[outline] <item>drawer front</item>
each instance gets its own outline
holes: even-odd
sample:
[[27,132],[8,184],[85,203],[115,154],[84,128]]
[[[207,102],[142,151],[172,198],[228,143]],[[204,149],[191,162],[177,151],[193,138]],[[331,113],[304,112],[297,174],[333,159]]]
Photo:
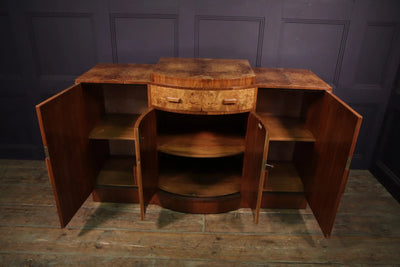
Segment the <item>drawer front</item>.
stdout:
[[150,97],[152,106],[173,111],[201,111],[201,107],[202,91],[198,90],[183,89],[179,89],[173,88],[154,85],[150,85]]
[[246,88],[248,89],[226,90],[208,90],[203,92],[202,106],[202,110],[206,112],[237,112],[253,110],[255,107],[257,88]]

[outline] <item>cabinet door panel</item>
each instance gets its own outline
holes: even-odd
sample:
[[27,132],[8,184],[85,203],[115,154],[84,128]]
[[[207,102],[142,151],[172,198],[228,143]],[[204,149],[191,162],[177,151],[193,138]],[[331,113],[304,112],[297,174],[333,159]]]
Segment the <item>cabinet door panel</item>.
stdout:
[[268,142],[268,133],[259,116],[252,111],[249,115],[245,143],[245,149],[241,190],[242,197],[249,207],[254,210],[254,219],[255,223],[258,223],[259,212],[261,205],[262,195],[265,179],[265,166],[267,158],[269,140]]
[[324,96],[320,115],[320,119],[316,128],[316,141],[311,158],[308,174],[303,177],[307,200],[325,236],[329,236],[332,230],[336,214],[339,204],[341,196],[345,188],[349,172],[350,163],[361,124],[362,117],[334,95],[327,91]]
[[139,199],[141,211],[141,218],[144,219],[145,210],[153,195],[157,192],[158,186],[158,166],[157,143],[156,110],[151,109],[140,116],[135,125],[136,151],[137,176],[137,180],[139,191]]
[[87,124],[82,89],[79,84],[65,90],[36,106],[36,109],[44,146],[46,152],[46,162],[48,169],[49,177],[53,187],[57,207],[61,226],[65,227],[93,190],[95,179],[95,173],[90,155]]

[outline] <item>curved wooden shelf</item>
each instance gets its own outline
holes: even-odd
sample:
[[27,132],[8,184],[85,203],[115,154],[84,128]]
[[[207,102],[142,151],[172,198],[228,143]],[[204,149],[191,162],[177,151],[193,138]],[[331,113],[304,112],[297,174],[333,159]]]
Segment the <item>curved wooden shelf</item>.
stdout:
[[219,197],[237,193],[240,191],[241,167],[241,157],[234,157],[210,159],[195,159],[170,156],[166,155],[163,159],[159,174],[159,178],[158,187],[167,192],[189,197]]
[[163,133],[159,133],[158,138],[158,150],[165,153],[178,156],[202,158],[225,157],[240,154],[244,152],[244,135],[222,132],[200,131],[198,132]]

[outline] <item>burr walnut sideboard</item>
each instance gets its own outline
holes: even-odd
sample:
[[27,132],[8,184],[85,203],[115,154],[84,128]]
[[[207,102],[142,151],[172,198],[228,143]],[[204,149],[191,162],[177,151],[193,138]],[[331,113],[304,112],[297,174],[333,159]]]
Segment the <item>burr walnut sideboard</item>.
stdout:
[[157,64],[99,64],[76,79],[76,84],[36,106],[44,146],[49,177],[53,187],[61,226],[65,227],[91,193],[95,201],[140,203],[141,219],[144,219],[146,206],[151,203],[175,210],[193,213],[218,213],[248,207],[254,211],[254,219],[257,224],[260,208],[305,208],[308,202],[325,236],[330,235],[341,196],[345,187],[352,155],[361,123],[361,116],[334,95],[330,86],[308,70],[271,68],[252,68],[247,60],[213,59],[161,58]]

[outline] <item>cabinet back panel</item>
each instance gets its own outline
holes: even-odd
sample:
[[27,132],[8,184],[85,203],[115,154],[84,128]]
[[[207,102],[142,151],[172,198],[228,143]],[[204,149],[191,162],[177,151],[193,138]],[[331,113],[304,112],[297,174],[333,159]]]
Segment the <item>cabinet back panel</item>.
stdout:
[[109,140],[109,145],[110,155],[124,155],[131,156],[135,155],[135,146],[134,141],[118,140]]
[[293,159],[293,155],[295,146],[295,142],[270,142],[269,146],[268,157],[268,161],[282,161],[286,162],[294,160]]
[[315,105],[315,103],[320,101],[324,95],[324,91],[295,90],[286,90],[268,89],[262,88],[258,90],[257,105],[257,112],[263,113],[267,113],[275,116],[292,117],[307,117],[307,112],[311,106]]
[[141,114],[145,112],[148,107],[147,92],[147,85],[130,85],[126,84],[122,85],[112,84],[107,85],[103,85],[104,97],[105,113],[120,113],[137,114]]
[[105,112],[104,101],[104,95],[100,85],[96,84],[82,84],[83,93],[85,109],[87,120],[87,124],[89,131],[98,123]]
[[302,107],[303,99],[303,91],[286,90],[266,89],[258,89],[257,112],[268,113],[272,115],[278,116],[299,117],[301,116]]
[[[87,125],[89,133],[101,119],[105,113],[104,98],[103,91],[100,84],[82,84],[84,102],[86,114]],[[93,165],[96,177],[109,154],[109,148],[107,140],[90,140],[90,149],[91,155],[93,159]]]

